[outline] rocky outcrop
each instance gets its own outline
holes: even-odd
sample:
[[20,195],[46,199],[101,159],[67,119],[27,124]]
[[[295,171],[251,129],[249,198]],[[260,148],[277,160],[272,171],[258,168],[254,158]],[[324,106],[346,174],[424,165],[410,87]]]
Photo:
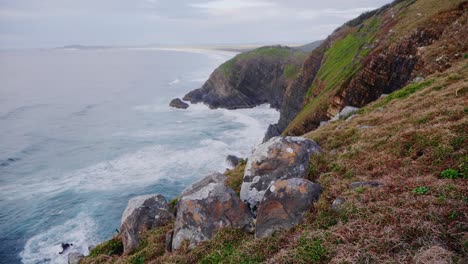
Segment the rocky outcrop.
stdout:
[[233,168],[237,166],[242,160],[243,159],[233,155],[228,155],[226,158],[226,162],[229,163],[227,164]]
[[265,193],[264,198],[259,207],[258,210],[255,234],[257,238],[261,238],[272,235],[276,231],[289,229],[303,222],[305,214],[310,211],[313,205],[319,198],[321,191],[321,186],[301,178],[294,178],[285,180],[279,180],[271,184]]
[[359,109],[360,108],[349,106],[347,106],[343,108],[338,114],[333,117],[330,121],[336,121],[349,118],[350,117],[356,113]]
[[[335,30],[320,47],[315,50],[306,61],[300,75],[288,88],[283,101],[279,123],[270,127],[266,138],[279,134],[295,136],[304,134],[318,128],[321,122],[332,118],[348,105],[362,107],[378,98],[383,94],[388,94],[404,87],[417,77],[424,78],[437,71],[445,71],[453,63],[461,59],[467,51],[465,36],[468,32],[468,1],[455,0],[450,4],[445,4],[446,11],[441,12],[441,8],[428,9],[428,14],[417,13],[421,4],[416,1],[408,1],[404,4],[398,1],[372,12],[367,13]],[[340,53],[343,47],[349,47],[346,42],[352,43],[356,46],[345,53]],[[342,64],[337,68],[336,61]],[[406,21],[412,21],[410,25]]]
[[308,174],[309,160],[312,154],[321,152],[320,148],[314,141],[299,137],[276,137],[260,145],[255,149],[252,155],[247,162],[240,194],[241,200],[248,204],[254,213],[255,212],[270,184],[280,179],[299,178],[305,178]]
[[176,249],[180,248],[183,242],[187,240],[190,248],[203,241],[210,240],[217,230],[221,228],[238,228],[252,231],[252,227],[253,217],[248,208],[245,204],[241,202],[235,191],[224,185],[227,177],[222,174],[215,173],[193,184],[184,191],[179,198],[177,214],[172,243],[172,248]]
[[187,109],[189,106],[190,105],[184,102],[180,99],[178,98],[176,98],[172,100],[169,105],[172,107],[182,109]]
[[148,230],[157,227],[165,225],[174,219],[174,217],[170,210],[166,200],[162,195],[156,194],[151,195],[147,195],[136,197],[130,200],[122,216],[121,235],[125,254],[129,253],[139,245],[140,233],[144,229]]
[[84,255],[80,253],[73,252],[69,254],[68,255],[68,264],[78,264],[84,257]]
[[268,103],[274,108],[280,108],[283,99],[283,95],[289,83],[295,78],[296,72],[298,72],[305,58],[305,53],[287,47],[275,46],[270,47],[264,47],[238,55],[225,63],[213,72],[208,81],[200,88],[190,92],[183,99],[192,103],[205,103],[211,108],[225,108],[230,109],[249,108]]

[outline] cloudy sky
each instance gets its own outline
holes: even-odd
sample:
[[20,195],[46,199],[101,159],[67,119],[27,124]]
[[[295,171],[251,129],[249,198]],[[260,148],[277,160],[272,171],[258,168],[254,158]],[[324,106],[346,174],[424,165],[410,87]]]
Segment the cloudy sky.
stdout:
[[292,44],[309,42],[326,37],[334,29],[346,21],[365,11],[379,7],[391,0],[0,0],[0,48],[52,47],[73,44],[100,45],[140,45],[151,44],[176,45],[235,44]]

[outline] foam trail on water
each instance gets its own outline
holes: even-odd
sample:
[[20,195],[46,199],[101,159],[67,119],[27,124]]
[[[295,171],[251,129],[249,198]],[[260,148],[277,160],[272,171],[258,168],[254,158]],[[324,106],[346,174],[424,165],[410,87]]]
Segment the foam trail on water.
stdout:
[[[41,263],[60,264],[68,263],[68,254],[72,252],[77,252],[85,255],[89,253],[88,246],[95,245],[97,241],[94,240],[96,230],[94,220],[86,214],[79,214],[79,215],[61,225],[52,228],[44,232],[33,237],[27,241],[23,251],[20,254],[21,259],[23,264],[37,264]],[[69,243],[74,244],[63,254],[59,254],[62,250],[61,243]]]

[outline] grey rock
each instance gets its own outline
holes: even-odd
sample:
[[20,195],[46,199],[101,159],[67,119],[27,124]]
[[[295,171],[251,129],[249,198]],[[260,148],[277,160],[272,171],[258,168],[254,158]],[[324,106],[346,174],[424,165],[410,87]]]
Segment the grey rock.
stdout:
[[326,121],[321,121],[319,127],[321,127],[325,126],[330,122]]
[[343,205],[344,204],[346,200],[345,199],[341,197],[338,197],[333,201],[331,206],[332,210],[336,211],[340,211],[342,209]]
[[240,194],[240,198],[249,205],[254,214],[266,191],[269,185],[279,179],[300,178],[305,178],[308,174],[309,160],[312,154],[321,152],[320,148],[314,141],[300,137],[276,137],[260,145],[255,149],[252,155],[247,162]]
[[165,248],[167,252],[172,252],[172,239],[173,241],[174,230],[170,230],[172,231],[167,232],[165,236]]
[[78,264],[84,257],[84,255],[80,253],[74,252],[68,254],[68,264]]
[[184,102],[180,99],[178,98],[176,98],[172,100],[169,105],[172,107],[182,109],[187,109],[189,106],[190,105]]
[[353,190],[360,187],[369,187],[374,188],[383,186],[383,184],[379,182],[375,181],[363,181],[361,182],[354,182],[350,184],[350,189],[354,189]]
[[180,196],[178,206],[178,213],[176,218],[172,243],[172,249],[177,249],[181,247],[183,241],[188,240],[190,249],[201,242],[211,239],[217,229],[224,228],[239,228],[248,231],[252,231],[253,217],[247,206],[240,200],[235,191],[225,185],[227,177],[219,173],[215,173],[204,178],[188,187]]
[[381,94],[381,97],[380,95],[379,99],[384,98],[388,96],[388,94]]
[[417,83],[425,80],[424,79],[424,78],[419,76],[417,77],[416,77],[413,79],[413,83]]
[[372,126],[365,125],[362,125],[355,127],[359,130],[364,130],[369,129],[374,127]]
[[226,161],[229,165],[230,166],[234,168],[235,167],[240,163],[242,159],[236,156],[232,155],[228,155],[226,158]]
[[274,181],[265,193],[264,199],[260,204],[258,211],[256,226],[256,238],[263,238],[271,235],[276,231],[289,229],[303,222],[305,216],[311,209],[314,203],[319,199],[321,191],[321,186],[301,178],[294,178],[290,179]]
[[335,121],[342,120],[346,119],[356,113],[360,108],[355,107],[351,106],[345,106],[337,115],[333,117],[330,121],[334,122]]
[[154,194],[150,195],[147,195],[136,197],[130,200],[127,207],[124,212],[122,217],[121,232],[124,249],[125,254],[129,253],[139,245],[140,233],[143,229],[149,230],[155,227],[163,226],[165,225],[174,219],[174,215],[170,211],[169,207],[165,198],[159,194]]

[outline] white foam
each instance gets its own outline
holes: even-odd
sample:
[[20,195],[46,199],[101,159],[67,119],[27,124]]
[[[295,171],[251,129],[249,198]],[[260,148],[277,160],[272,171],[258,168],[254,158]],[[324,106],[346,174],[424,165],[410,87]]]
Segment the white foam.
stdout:
[[[96,231],[96,227],[92,218],[85,214],[79,214],[79,215],[61,225],[52,228],[31,238],[27,241],[23,251],[19,254],[23,264],[47,263],[54,264],[67,264],[68,254],[72,252],[77,252],[85,255],[89,254],[88,250],[88,246],[97,244],[95,237]],[[62,250],[61,243],[69,243],[74,244],[63,254],[59,254]]]
[[169,83],[169,85],[175,85],[181,82],[181,80],[177,78],[177,79],[174,80]]

